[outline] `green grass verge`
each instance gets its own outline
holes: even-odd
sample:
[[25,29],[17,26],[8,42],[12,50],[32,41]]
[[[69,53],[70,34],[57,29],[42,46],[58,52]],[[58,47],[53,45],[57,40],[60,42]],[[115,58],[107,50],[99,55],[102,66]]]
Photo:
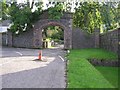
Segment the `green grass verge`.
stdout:
[[93,58],[102,59],[113,60],[117,60],[118,56],[118,55],[112,52],[109,52],[105,50],[101,49],[93,49],[89,48],[91,49],[82,49],[78,50],[80,49],[72,50],[70,51],[73,53],[70,53],[70,56],[73,57],[85,58],[88,59]]
[[67,56],[69,61],[67,68],[68,70],[67,74],[68,82],[68,86],[66,87],[71,88],[116,88],[106,79],[105,78],[96,68],[95,70],[95,67],[91,65],[87,59],[90,58],[105,59],[115,60],[117,59],[117,55],[113,53],[100,49],[83,49],[79,50],[70,50],[70,54]]
[[96,69],[99,70],[108,81],[117,88],[118,86],[118,67],[105,67],[99,66],[95,66]]

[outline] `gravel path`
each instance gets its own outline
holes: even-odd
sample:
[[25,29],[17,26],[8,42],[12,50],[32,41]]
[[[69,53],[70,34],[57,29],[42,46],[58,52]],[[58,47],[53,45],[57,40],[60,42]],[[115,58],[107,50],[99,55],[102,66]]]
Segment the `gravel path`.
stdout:
[[37,49],[30,49],[12,48],[3,48],[2,52],[3,56],[0,61],[0,67],[2,67],[0,71],[2,71],[0,74],[1,76],[2,74],[2,88],[64,88],[66,87],[65,78],[65,60],[64,62],[62,58],[61,60],[61,57],[64,57],[65,52],[63,50],[59,49],[46,49],[42,50],[43,56],[43,60],[47,60],[47,62],[35,61],[37,60],[34,60],[38,58],[38,54],[39,50]]

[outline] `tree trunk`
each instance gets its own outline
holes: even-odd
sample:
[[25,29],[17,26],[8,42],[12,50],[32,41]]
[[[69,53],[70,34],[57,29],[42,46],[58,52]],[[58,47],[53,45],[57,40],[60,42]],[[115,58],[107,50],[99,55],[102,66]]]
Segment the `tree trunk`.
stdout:
[[29,0],[27,0],[27,6],[30,7],[30,3]]
[[29,9],[32,9],[34,4],[34,0],[32,0],[31,8]]

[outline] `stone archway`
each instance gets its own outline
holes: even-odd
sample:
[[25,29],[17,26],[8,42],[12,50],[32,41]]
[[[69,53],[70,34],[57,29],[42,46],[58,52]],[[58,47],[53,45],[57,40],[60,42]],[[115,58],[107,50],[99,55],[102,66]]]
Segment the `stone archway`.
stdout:
[[17,37],[13,35],[12,34],[9,30],[8,35],[8,46],[20,47],[33,48],[42,48],[42,29],[43,29],[49,26],[58,26],[64,30],[64,49],[71,49],[72,47],[72,14],[70,13],[64,13],[62,17],[60,18],[62,19],[57,20],[53,20],[49,19],[49,16],[47,11],[46,11],[41,14],[43,15],[40,15],[40,17],[39,22],[38,20],[35,24],[34,22],[33,28],[28,31],[27,31],[22,34],[17,36]]
[[11,46],[17,47],[32,48],[41,48],[42,46],[42,29],[51,25],[54,26],[58,26],[64,30],[64,49],[79,48],[90,48],[99,47],[99,30],[95,30],[95,33],[88,36],[88,34],[82,30],[79,29],[81,28],[73,28],[72,25],[73,18],[72,17],[72,13],[64,13],[62,17],[60,18],[62,19],[57,20],[53,20],[49,19],[49,16],[48,11],[46,11],[41,14],[39,18],[40,18],[35,24],[34,22],[33,28],[25,32],[24,33],[17,36],[13,35],[12,32],[8,31],[7,34],[7,38],[8,42],[7,42],[8,44],[6,45]]
[[[39,48],[39,47],[42,47],[42,29],[44,28],[51,25],[53,26],[58,26],[64,30],[64,49],[70,49],[71,48],[71,44],[72,44],[72,38],[71,39],[72,31],[70,31],[70,29],[61,23],[58,23],[58,22],[54,21],[53,20],[48,22],[48,21],[46,22],[46,20],[45,21],[41,21],[39,22],[39,25],[40,23],[45,23],[39,26],[39,27],[33,30],[33,34],[34,36],[33,37],[34,37],[33,43],[35,48]],[[46,22],[46,23],[45,22]]]
[[[46,18],[46,17],[42,17],[41,20],[40,20],[36,23],[35,23],[33,31],[33,46],[34,48],[38,48],[42,47],[42,29],[49,26],[58,26],[64,30],[64,49],[71,49],[72,47],[72,21],[71,17],[67,14],[68,15],[64,14],[65,15],[61,18],[63,19],[57,20],[51,20]],[[44,14],[42,15],[44,16]]]

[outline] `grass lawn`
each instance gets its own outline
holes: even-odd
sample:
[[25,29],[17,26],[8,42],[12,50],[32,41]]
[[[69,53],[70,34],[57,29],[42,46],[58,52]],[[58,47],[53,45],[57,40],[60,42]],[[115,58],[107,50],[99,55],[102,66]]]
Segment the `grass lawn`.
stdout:
[[100,71],[103,75],[110,83],[116,87],[118,87],[118,67],[108,67],[96,66],[95,68]]
[[79,50],[70,50],[70,52],[68,56],[67,57],[69,61],[68,64],[67,68],[68,70],[67,74],[68,86],[66,87],[71,88],[115,88],[115,86],[108,81],[95,67],[91,65],[87,59],[91,58],[104,59],[116,60],[117,59],[117,55],[111,52],[106,51],[101,49],[81,49]]
[[105,50],[101,49],[93,49],[89,48],[91,49],[78,49],[74,50],[76,49],[72,50],[71,51],[70,55],[71,57],[74,56],[72,57],[86,58],[87,59],[92,58],[103,59],[116,60],[118,57],[119,56],[114,53],[110,52],[109,52]]

